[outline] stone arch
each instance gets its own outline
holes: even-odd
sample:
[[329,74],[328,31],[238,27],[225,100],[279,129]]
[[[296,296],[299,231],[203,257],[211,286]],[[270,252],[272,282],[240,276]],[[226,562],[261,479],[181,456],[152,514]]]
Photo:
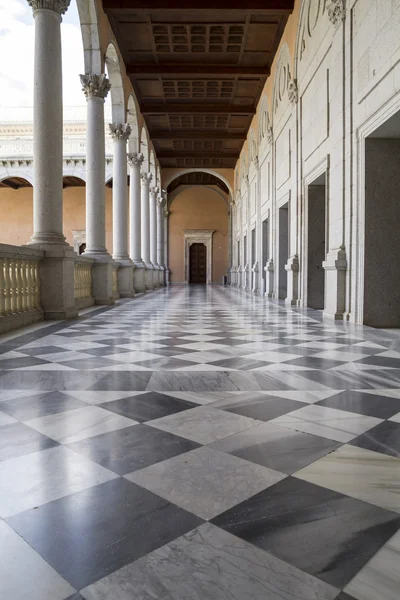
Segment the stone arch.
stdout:
[[141,131],[140,140],[140,151],[143,155],[144,156],[143,167],[143,172],[149,172],[150,170],[150,164],[149,145],[149,141],[147,132],[145,127],[143,126]]
[[16,168],[12,168],[8,169],[0,169],[0,183],[8,179],[16,178],[23,179],[33,187],[34,183],[33,172],[29,172],[22,169]]
[[214,170],[213,169],[203,168],[197,169],[193,169],[187,168],[189,169],[181,169],[179,172],[172,175],[165,180],[163,186],[166,190],[170,184],[177,178],[185,174],[199,172],[204,172],[213,175],[221,180],[227,187],[229,191],[230,196],[233,197],[233,191],[230,184],[226,178]]
[[104,65],[101,52],[98,19],[96,4],[95,0],[76,0],[81,28],[84,56],[84,65],[86,74],[102,74]]
[[130,126],[132,131],[128,141],[128,148],[130,153],[135,153],[139,152],[139,134],[138,109],[136,100],[132,94],[128,98],[127,115],[127,122]]
[[295,73],[295,77],[297,77],[298,69],[300,63],[316,28],[326,11],[327,4],[326,0],[304,0],[301,4],[296,38],[295,55],[295,62],[294,67]]
[[279,54],[275,74],[273,88],[273,107],[272,112],[274,116],[281,104],[287,105],[289,99],[288,95],[292,78],[292,74],[291,59],[288,45],[283,42]]
[[113,123],[125,123],[126,115],[123,82],[121,72],[119,56],[113,42],[110,42],[107,48],[105,58],[105,62],[108,76],[111,83],[111,95],[112,117]]
[[86,183],[86,171],[85,164],[79,165],[75,165],[72,163],[70,164],[64,164],[63,167],[63,177],[76,177],[80,179]]

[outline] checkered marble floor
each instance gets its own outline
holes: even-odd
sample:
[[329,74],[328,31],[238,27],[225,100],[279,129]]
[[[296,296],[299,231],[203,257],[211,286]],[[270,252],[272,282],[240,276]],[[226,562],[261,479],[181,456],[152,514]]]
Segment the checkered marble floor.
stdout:
[[0,600],[254,600],[398,600],[400,585],[400,345],[396,334],[322,320],[320,312],[289,308],[222,287],[170,287],[109,308],[94,309],[75,321],[37,327],[0,339]]

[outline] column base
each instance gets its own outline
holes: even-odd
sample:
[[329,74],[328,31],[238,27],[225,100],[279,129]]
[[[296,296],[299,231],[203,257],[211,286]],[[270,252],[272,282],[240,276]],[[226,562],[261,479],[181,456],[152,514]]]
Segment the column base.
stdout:
[[95,260],[92,266],[92,294],[96,305],[111,305],[115,304],[115,300],[113,296],[113,259],[108,255],[99,255],[85,252],[85,255]]
[[165,285],[168,286],[171,284],[170,277],[171,279],[171,272],[169,268],[165,265],[164,267],[165,271]]
[[71,248],[67,242],[65,236],[61,233],[56,233],[38,232],[33,234],[28,244],[30,246],[40,247],[47,246],[56,246],[60,247]]
[[325,290],[329,290],[329,293],[325,293],[325,307],[323,313],[324,318],[336,320],[346,320],[345,309],[346,272],[347,268],[347,263],[345,247],[341,246],[339,248],[329,251],[322,265],[325,271]]
[[158,289],[160,286],[160,282],[159,280],[160,276],[159,274],[160,268],[158,264],[159,263],[153,263],[153,285],[154,289]]
[[75,276],[75,263],[76,255],[73,249],[66,243],[59,245],[53,243],[39,244],[30,242],[29,246],[35,246],[35,248],[43,250],[44,256],[39,267],[41,291],[41,303],[43,314],[45,320],[61,320],[73,318],[78,315],[78,309],[75,303],[74,280]]
[[287,296],[284,303],[288,306],[298,306],[299,304],[298,292],[299,268],[299,264],[298,255],[296,254],[289,258],[285,267],[286,272],[287,270]]
[[118,270],[118,284],[119,294],[120,298],[130,298],[134,297],[135,292],[134,285],[134,265],[130,259],[122,259],[124,260],[119,260],[120,266]]
[[134,264],[133,279],[135,294],[144,293],[146,292],[145,279],[145,266],[143,262],[134,260],[133,263]]
[[265,285],[266,285],[265,293],[265,297],[269,298],[273,298],[274,296],[274,264],[272,259],[271,259],[269,260],[268,260],[264,268],[266,275]]
[[145,263],[145,285],[146,291],[152,291],[154,288],[153,277],[153,273],[154,269],[152,264],[150,263]]

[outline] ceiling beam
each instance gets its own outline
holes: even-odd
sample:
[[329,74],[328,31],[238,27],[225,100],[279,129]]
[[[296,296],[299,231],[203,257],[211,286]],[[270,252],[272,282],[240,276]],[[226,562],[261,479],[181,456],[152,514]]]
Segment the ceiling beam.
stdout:
[[173,113],[176,114],[182,114],[186,116],[194,114],[229,114],[252,115],[256,114],[256,110],[254,106],[235,106],[219,104],[193,104],[189,103],[177,103],[155,104],[146,104],[141,107],[141,111],[142,115],[161,114]]
[[160,130],[156,130],[150,133],[150,137],[152,141],[173,140],[210,140],[208,139],[217,140],[228,140],[236,141],[234,140],[244,141],[247,137],[246,133],[228,133],[223,131],[209,130],[198,130],[194,131],[186,130]]
[[191,75],[196,76],[200,75],[207,76],[213,75],[226,76],[230,75],[235,76],[252,76],[266,78],[270,74],[270,70],[268,66],[255,67],[251,66],[224,65],[210,64],[204,63],[190,64],[178,63],[180,64],[160,63],[141,63],[137,64],[127,64],[127,74],[131,76],[144,75],[169,75],[174,76]]
[[229,11],[236,11],[240,10],[242,12],[252,10],[256,10],[263,13],[289,14],[293,11],[294,5],[294,0],[247,0],[244,4],[243,0],[188,0],[183,6],[181,0],[103,0],[103,9],[107,12],[116,12],[134,10],[147,11],[155,9],[177,9],[181,12],[186,12],[192,10],[207,10],[211,9]]
[[224,153],[220,151],[192,151],[189,150],[185,151],[162,151],[156,154],[158,159],[181,158],[209,158],[234,159],[238,159],[240,155],[240,152],[228,152]]

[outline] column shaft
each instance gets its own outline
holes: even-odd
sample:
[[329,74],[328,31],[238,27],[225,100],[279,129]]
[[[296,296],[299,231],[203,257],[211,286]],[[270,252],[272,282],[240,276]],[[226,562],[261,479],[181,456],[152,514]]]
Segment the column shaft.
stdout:
[[157,187],[151,187],[150,190],[150,248],[150,260],[152,264],[156,267],[158,267],[157,260],[157,195],[159,191]]
[[146,266],[147,267],[151,267],[150,254],[150,227],[149,204],[149,187],[152,177],[151,173],[142,173],[141,178],[141,238],[142,258]]
[[28,3],[33,7],[35,22],[34,79],[34,133],[33,154],[34,162],[33,211],[34,215],[32,244],[64,244],[62,208],[63,194],[63,152],[62,148],[63,134],[62,87],[61,20],[61,14],[67,10],[69,2],[53,3],[54,7],[49,3],[48,9],[43,9],[43,3],[33,0]]
[[127,165],[126,146],[131,130],[130,126],[126,124],[110,124],[110,132],[114,142],[113,149],[113,258],[116,260],[128,260],[128,198],[127,175]]
[[164,268],[164,203],[163,198],[159,198],[157,205],[157,261],[159,266]]
[[141,245],[141,200],[140,169],[144,159],[142,154],[134,153],[128,155],[130,179],[129,197],[130,211],[130,257],[135,264],[142,264]]
[[104,100],[111,86],[105,75],[82,75],[81,80],[87,100],[87,131],[86,154],[86,169],[87,173],[86,190],[86,249],[85,254],[100,255],[107,255],[105,231],[105,140],[104,117]]

